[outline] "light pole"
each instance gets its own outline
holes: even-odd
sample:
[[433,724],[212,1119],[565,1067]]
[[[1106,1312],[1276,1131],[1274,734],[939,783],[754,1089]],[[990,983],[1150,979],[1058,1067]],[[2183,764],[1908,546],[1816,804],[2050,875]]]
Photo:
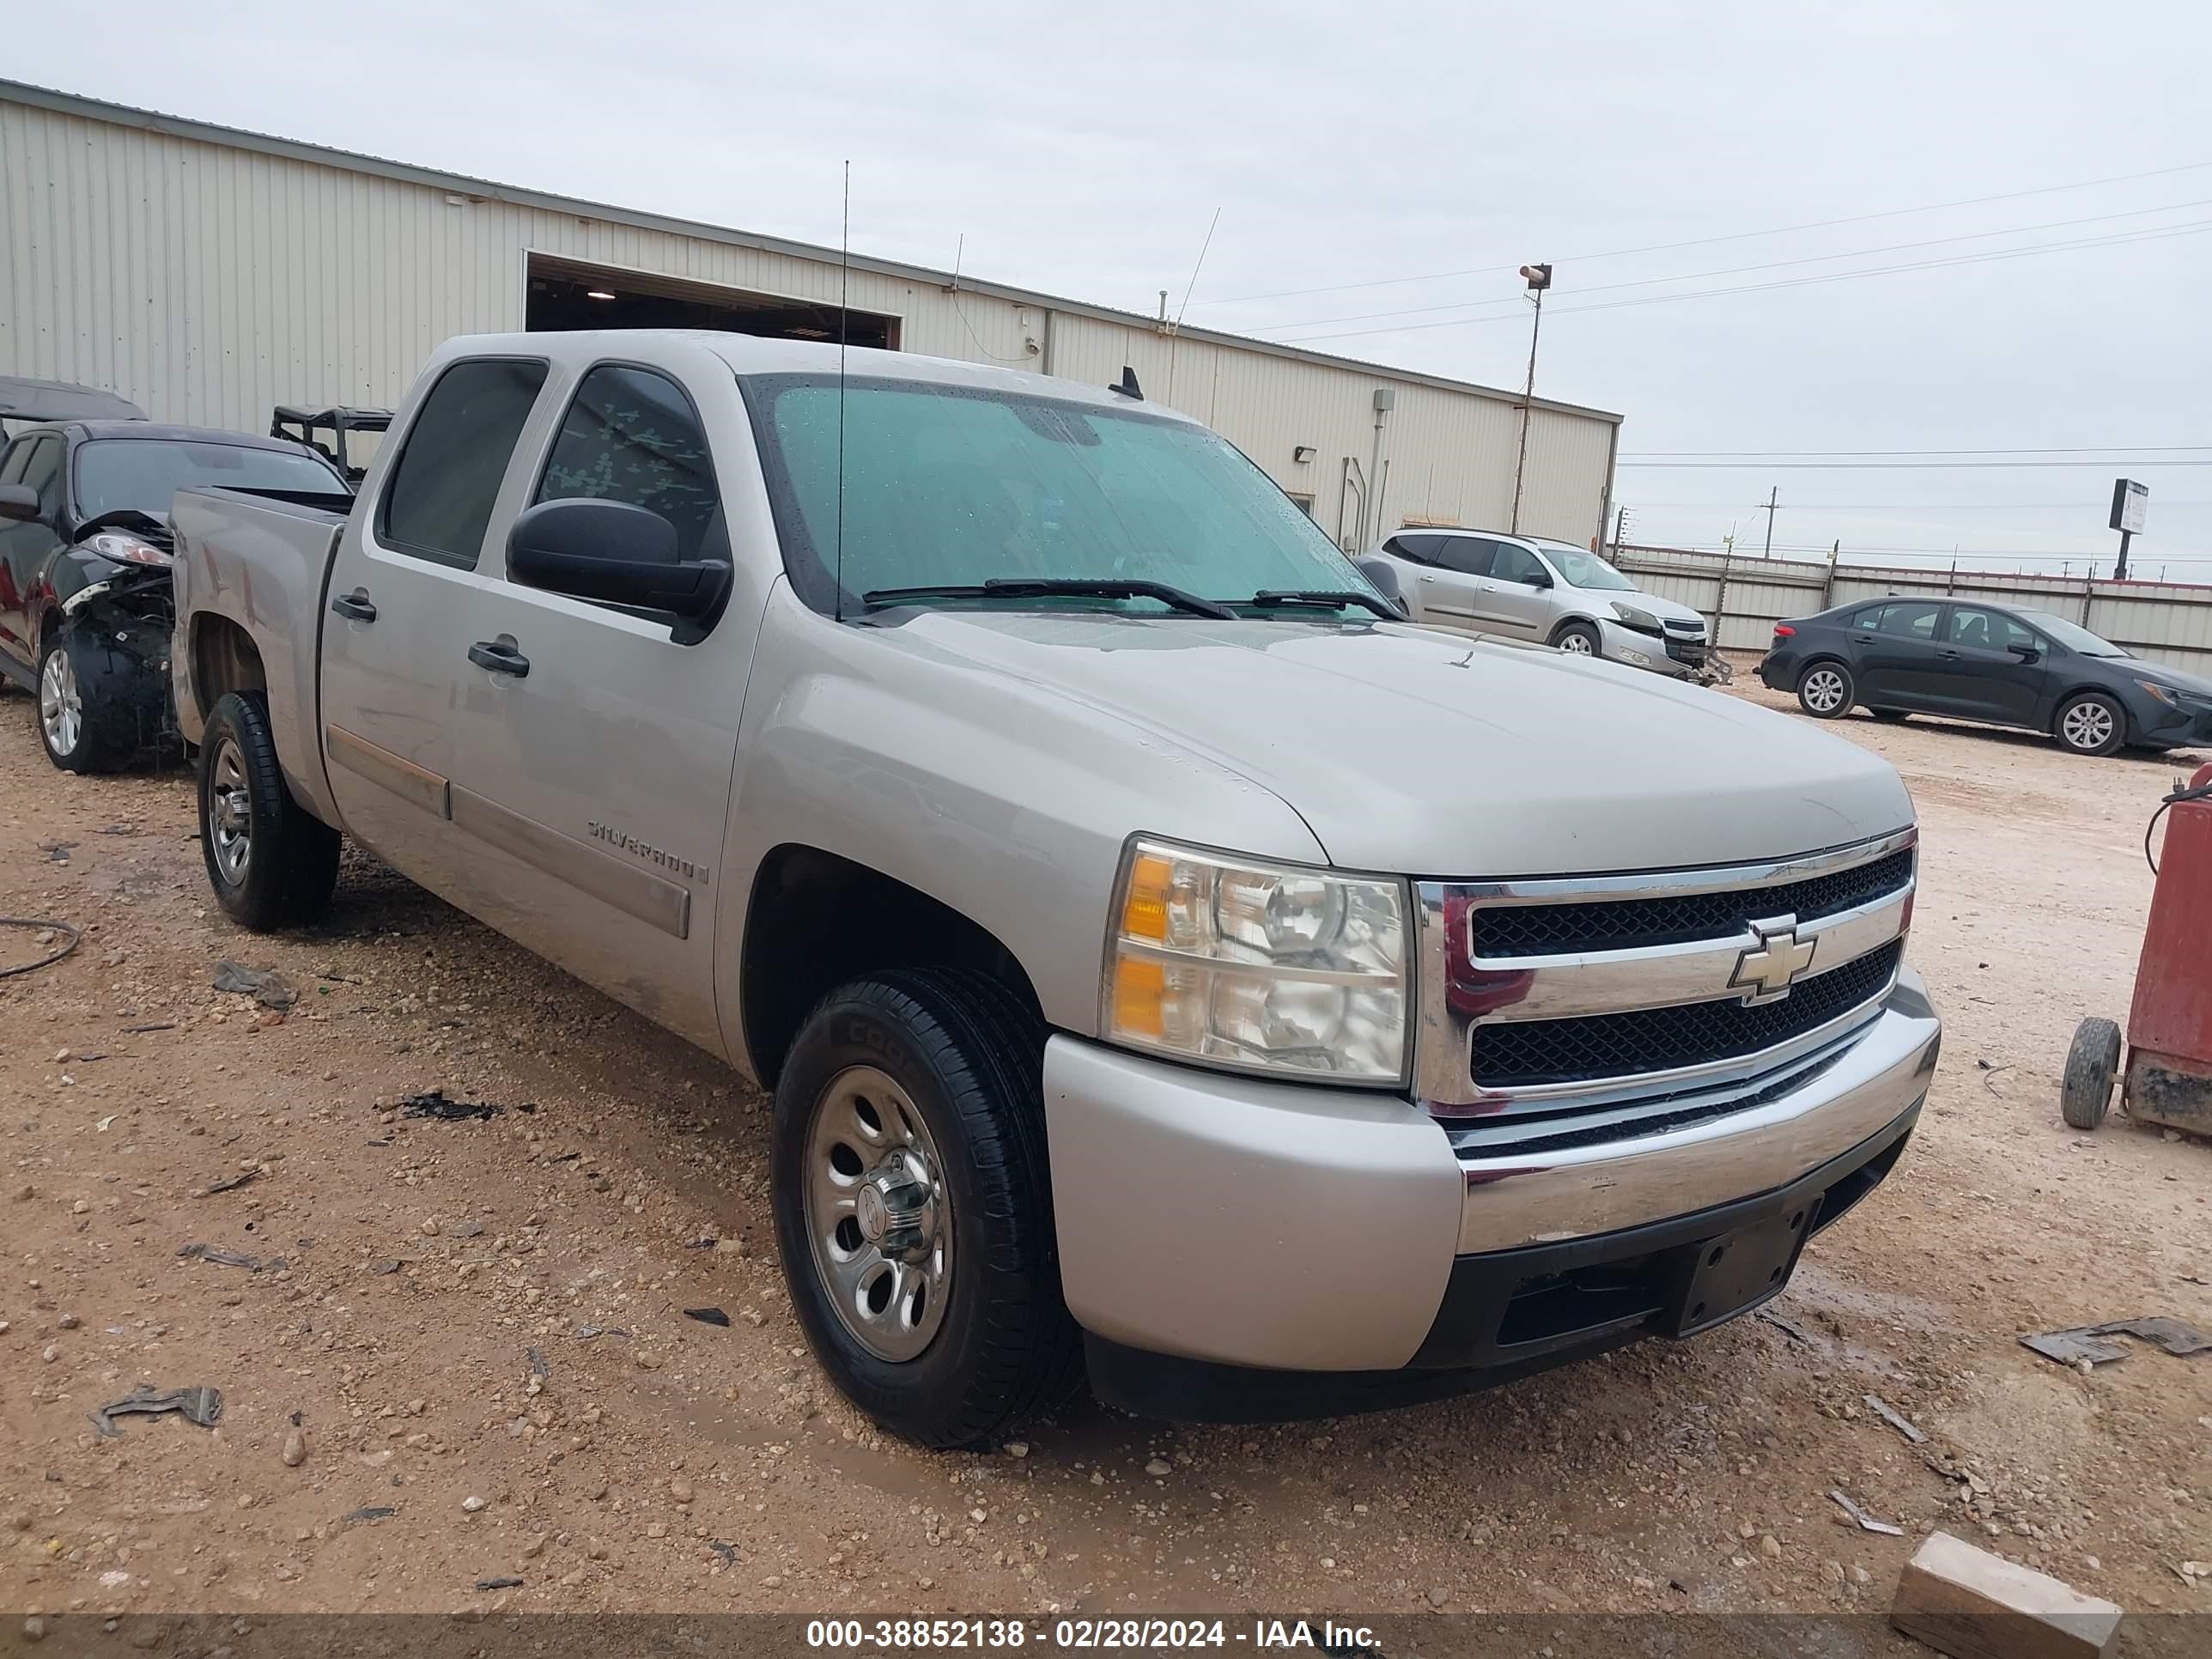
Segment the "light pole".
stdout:
[[1526,379],[1510,532],[1517,534],[1529,428],[1532,416],[1533,388],[1543,296],[1552,283],[1552,266],[1547,264],[1531,264],[1519,268],[1534,306],[1530,350]]

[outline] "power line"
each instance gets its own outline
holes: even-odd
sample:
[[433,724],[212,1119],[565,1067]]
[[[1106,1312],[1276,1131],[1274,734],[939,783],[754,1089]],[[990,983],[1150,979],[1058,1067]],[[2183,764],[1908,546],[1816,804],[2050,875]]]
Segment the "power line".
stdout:
[[[1648,470],[1989,470],[2049,468],[2090,468],[2106,470],[2120,464],[2106,460],[2003,460],[1935,461],[1784,460],[1700,462],[1666,460],[1637,461],[1622,459],[1618,465]],[[2131,470],[2153,467],[2212,468],[2212,460],[2149,459],[2124,463]]]
[[[1579,295],[1749,273],[1949,245],[2211,206],[2212,198],[2148,208],[2018,227],[1766,262],[1741,266],[1574,288],[1571,291]],[[1357,313],[1267,325],[1271,328],[1288,329],[1322,326],[1335,323],[1509,305],[1520,296],[1500,299],[1431,305],[1366,313]]]
[[[1801,224],[1580,255],[1557,263],[1587,264],[1603,259],[1714,245],[2035,197],[2162,177],[2212,167],[2212,161],[2201,161],[2128,174],[1978,197],[1938,204],[1844,216]],[[1264,300],[1417,283],[1470,276],[1510,272],[1516,267],[1500,265],[1337,284],[1209,301],[1201,304],[1220,306],[1255,302]]]
[[[2106,510],[2106,502],[2102,499],[2059,502],[2008,503],[1869,502],[1793,503],[1792,511],[1874,512],[2061,511],[2100,514]],[[1739,501],[1711,502],[1644,501],[1632,504],[1634,512],[1697,511],[1747,512],[1763,509],[1764,503]],[[2212,507],[2212,500],[2160,500],[2160,509]]]
[[2113,454],[2132,455],[2160,453],[2212,453],[2212,445],[2143,445],[1993,448],[1936,447],[1889,450],[1808,450],[1753,451],[1708,450],[1623,452],[1622,459],[1700,458],[1766,459],[1787,458],[1838,458],[1953,456],[2012,456]]
[[[1580,313],[1823,284],[1879,276],[1996,261],[2075,249],[2117,246],[2198,234],[2212,228],[2212,219],[2179,226],[2033,246],[2026,248],[2002,250],[1773,282],[1626,299],[1590,305],[1557,307],[1559,312]],[[1517,320],[1510,314],[1281,337],[1284,343],[1303,343],[1379,334],[1401,333]]]

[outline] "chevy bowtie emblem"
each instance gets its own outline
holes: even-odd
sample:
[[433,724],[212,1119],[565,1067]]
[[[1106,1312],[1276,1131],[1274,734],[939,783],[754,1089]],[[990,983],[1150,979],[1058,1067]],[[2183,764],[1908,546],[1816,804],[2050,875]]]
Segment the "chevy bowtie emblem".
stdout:
[[1790,916],[1751,924],[1758,942],[1741,954],[1730,981],[1730,988],[1745,991],[1744,1002],[1751,1006],[1787,997],[1794,981],[1809,969],[1817,949],[1818,938],[1801,939],[1797,935],[1796,917]]

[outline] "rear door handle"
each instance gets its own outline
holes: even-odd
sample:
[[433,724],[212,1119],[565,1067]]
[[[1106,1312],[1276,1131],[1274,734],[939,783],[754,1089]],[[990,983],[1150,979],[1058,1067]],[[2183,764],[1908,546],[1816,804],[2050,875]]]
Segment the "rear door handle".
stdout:
[[513,646],[492,641],[477,641],[469,647],[467,655],[471,662],[492,672],[509,675],[517,678],[527,678],[530,668],[529,659]]
[[367,623],[374,623],[379,615],[377,608],[370,600],[365,589],[357,587],[350,593],[338,595],[331,600],[329,608],[333,612],[349,620]]

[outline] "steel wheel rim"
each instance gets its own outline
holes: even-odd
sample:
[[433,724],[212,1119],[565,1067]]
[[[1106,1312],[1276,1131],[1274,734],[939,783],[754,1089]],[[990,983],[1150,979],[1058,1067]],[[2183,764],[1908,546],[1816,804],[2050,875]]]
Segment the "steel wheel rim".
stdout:
[[50,750],[58,756],[72,755],[78,744],[82,728],[82,697],[66,650],[58,648],[48,653],[40,676],[40,706],[41,726]]
[[816,1102],[805,1139],[805,1222],[815,1268],[844,1329],[874,1357],[893,1363],[912,1362],[926,1350],[943,1323],[953,1273],[952,1216],[941,1162],[928,1127],[908,1092],[888,1074],[873,1066],[854,1066],[833,1078]]
[[1570,632],[1561,637],[1559,648],[1570,654],[1593,654],[1591,645],[1586,636],[1577,632]]
[[2062,723],[2062,734],[2069,745],[2081,749],[2100,748],[2110,739],[2116,726],[2112,712],[2101,703],[2085,702],[2068,710]]
[[210,763],[207,831],[210,850],[225,880],[234,885],[242,880],[252,854],[252,808],[242,755],[234,739],[227,736],[219,741]]
[[1843,687],[1841,678],[1832,671],[1820,669],[1807,678],[1803,689],[1804,700],[1817,711],[1826,713],[1837,708],[1842,701]]

